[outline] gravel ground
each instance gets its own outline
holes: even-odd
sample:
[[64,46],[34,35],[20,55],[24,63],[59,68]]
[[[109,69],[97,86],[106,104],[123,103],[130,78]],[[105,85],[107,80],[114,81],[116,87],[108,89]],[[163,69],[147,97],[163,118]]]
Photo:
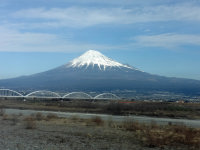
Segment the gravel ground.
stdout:
[[133,133],[113,128],[113,129],[106,127],[106,125],[100,126],[89,125],[82,122],[76,121],[72,123],[65,119],[54,120],[48,121],[42,120],[40,121],[36,121],[36,129],[26,129],[26,123],[24,120],[24,116],[19,116],[15,115],[8,119],[10,117],[4,117],[0,116],[0,150],[158,150],[161,148],[150,148],[146,147],[137,141]]
[[114,131],[109,131],[109,129],[102,127],[86,126],[73,124],[67,125],[59,124],[55,122],[51,122],[51,121],[47,123],[43,121],[37,122],[37,126],[36,129],[26,129],[24,122],[20,119],[16,121],[11,119],[9,120],[4,120],[1,116],[0,121],[0,150],[91,150],[100,149],[105,150],[109,149],[111,150],[115,150],[142,149],[139,144],[140,143],[135,143],[130,139],[127,140],[127,137],[131,137],[134,139],[132,135],[127,135],[125,132],[116,130]]

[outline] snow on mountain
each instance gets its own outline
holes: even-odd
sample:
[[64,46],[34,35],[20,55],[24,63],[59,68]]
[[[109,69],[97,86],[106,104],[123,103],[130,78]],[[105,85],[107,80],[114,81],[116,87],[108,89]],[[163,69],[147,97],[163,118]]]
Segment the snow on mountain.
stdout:
[[92,66],[94,67],[96,64],[100,70],[106,70],[107,67],[111,68],[114,67],[123,67],[131,69],[135,69],[134,68],[126,65],[124,65],[109,58],[105,56],[99,52],[95,50],[88,50],[88,51],[84,53],[84,54],[79,57],[72,60],[67,66],[68,67],[74,67],[72,68],[79,67],[77,68],[81,67],[86,66],[86,68],[90,66]]
[[133,67],[119,63],[105,56],[99,52],[94,50],[90,50],[85,53],[79,57],[66,64],[50,70],[32,75],[19,77],[10,79],[0,80],[0,87],[5,88],[23,90],[21,89],[30,90],[34,89],[37,90],[41,90],[60,91],[62,92],[66,90],[71,91],[83,91],[102,92],[109,91],[107,92],[123,90],[124,91],[134,91],[133,95],[138,92],[140,95],[146,93],[148,96],[150,92],[154,95],[157,90],[158,93],[162,92],[173,93],[199,96],[200,86],[200,81],[187,79],[174,78],[170,77],[170,78],[162,76],[154,75],[138,70]]

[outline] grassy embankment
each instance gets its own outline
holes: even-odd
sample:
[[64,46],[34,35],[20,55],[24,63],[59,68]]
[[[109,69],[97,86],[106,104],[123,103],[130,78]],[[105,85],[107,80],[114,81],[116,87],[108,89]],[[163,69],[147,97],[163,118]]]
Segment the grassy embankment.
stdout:
[[36,100],[29,100],[25,101],[19,100],[0,100],[0,108],[14,108],[23,109],[46,110],[58,111],[69,112],[77,112],[100,113],[106,114],[121,115],[142,115],[159,117],[178,118],[196,119],[200,119],[200,103],[185,103],[181,104],[177,103],[161,102],[143,102],[125,103],[117,101],[94,101],[80,100],[58,101],[49,100],[44,101]]

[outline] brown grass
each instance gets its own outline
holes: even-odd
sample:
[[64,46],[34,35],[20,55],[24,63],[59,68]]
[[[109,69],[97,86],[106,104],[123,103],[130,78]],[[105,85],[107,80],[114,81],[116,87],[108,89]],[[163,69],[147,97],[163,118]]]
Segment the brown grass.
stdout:
[[81,120],[80,119],[80,117],[76,115],[72,115],[72,117],[71,115],[69,119],[74,122]]
[[97,116],[96,116],[92,118],[91,117],[91,121],[95,123],[97,126],[101,126],[104,125],[104,122],[101,117]]
[[5,110],[2,108],[0,108],[0,116],[3,116],[5,114]]
[[19,121],[19,116],[14,114],[10,115],[5,114],[2,116],[2,120],[6,120],[11,121],[11,125],[16,125]]
[[159,128],[147,130],[144,130],[143,134],[144,134],[143,142],[146,146],[153,147],[162,147],[166,145],[171,146],[185,145],[191,148],[197,149],[200,148],[200,131],[198,130],[192,129],[182,126],[170,126],[172,127],[167,127],[163,129]]
[[160,126],[153,122],[149,125],[136,122],[132,120],[125,120],[119,127],[128,131],[134,132],[139,141],[141,141],[145,146],[150,147],[162,147],[160,148],[167,146],[182,146],[180,145],[188,146],[188,148],[193,149],[200,149],[200,129],[196,129],[187,127],[182,125],[172,125]]
[[134,131],[141,130],[145,127],[145,125],[131,119],[125,119],[121,124],[120,126],[119,124],[120,128],[130,131]]
[[25,123],[25,128],[28,129],[36,129],[36,121],[34,117],[30,116],[28,117],[27,117],[24,119]]
[[39,112],[35,114],[35,117],[37,121],[39,121],[44,120],[45,116],[41,115],[43,114]]
[[[157,147],[161,148],[168,147],[188,147],[188,149],[200,149],[200,129],[191,128],[181,125],[173,125],[169,123],[169,125],[162,126],[157,124],[154,121],[149,124],[140,123],[134,120],[132,120],[128,118],[126,119],[122,122],[114,122],[111,117],[106,123],[101,117],[97,116],[93,117],[89,119],[84,119],[77,117],[79,116],[74,116],[70,118],[65,118],[64,123],[71,124],[75,123],[77,125],[83,125],[96,126],[107,127],[111,129],[123,130],[126,132],[134,134],[137,140],[141,142],[144,146],[149,147]],[[62,118],[61,118],[54,114],[48,114],[45,119],[45,117],[41,114],[37,114],[33,116],[35,117],[29,117],[25,118],[26,128],[27,129],[35,129],[36,127],[36,121],[40,120],[42,118],[47,121],[55,120],[59,122],[60,118],[62,121],[60,122],[63,122]],[[104,125],[107,124],[107,126]]]
[[[184,147],[188,149],[192,149],[199,150],[200,148],[200,129],[187,127],[183,125],[173,125],[170,123],[167,125],[159,125],[154,122],[152,122],[149,124],[140,123],[134,120],[132,120],[128,118],[126,119],[122,122],[116,122],[112,120],[112,118],[108,119],[108,121],[104,121],[101,117],[97,116],[88,119],[84,119],[80,118],[77,116],[73,116],[70,118],[61,118],[54,114],[49,114],[46,116],[40,113],[38,113],[24,118],[24,124],[26,129],[36,129],[36,122],[41,120],[48,121],[52,123],[58,122],[64,125],[69,124],[84,125],[95,126],[93,127],[98,126],[98,128],[103,128],[107,127],[108,129],[112,131],[116,130],[121,131],[127,134],[131,134],[135,136],[133,140],[137,140],[143,145],[147,147],[153,147],[151,148],[157,147],[161,148],[168,147],[176,147],[181,148],[179,147]],[[14,124],[17,122],[16,117],[17,119],[16,115],[12,116],[4,115],[4,119],[7,120],[11,120]]]
[[12,115],[10,119],[11,121],[11,125],[16,125],[19,121],[19,119],[17,115]]
[[9,120],[9,116],[6,114],[5,113],[2,117],[2,120]]
[[46,120],[47,121],[49,121],[55,119],[59,119],[59,117],[55,114],[49,113],[48,115],[47,113]]
[[111,129],[123,130],[126,132],[134,134],[137,140],[141,142],[144,146],[149,147],[157,147],[161,148],[168,147],[182,147],[180,146],[186,147],[189,149],[196,149],[194,150],[200,149],[200,129],[191,128],[181,125],[171,125],[171,124],[163,126],[159,125],[154,122],[149,123],[151,124],[140,123],[134,120],[132,120],[128,118],[126,119],[122,122],[114,122],[111,117],[106,123],[101,117],[97,116],[89,119],[81,119],[76,116],[76,119],[71,119],[71,122],[81,123],[82,122],[86,122],[85,126],[86,125],[95,126],[100,126],[105,127],[105,124],[107,124],[106,128],[107,127]]

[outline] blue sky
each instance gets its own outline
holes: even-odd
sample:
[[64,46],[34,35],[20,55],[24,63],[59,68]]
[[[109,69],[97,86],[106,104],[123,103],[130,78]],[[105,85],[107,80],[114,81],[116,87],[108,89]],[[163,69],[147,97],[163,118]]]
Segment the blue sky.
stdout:
[[200,8],[200,0],[144,0],[140,1],[136,0],[45,0],[0,0],[0,79],[15,77],[23,75],[27,75],[48,70],[66,63],[90,49],[98,50],[109,57],[122,63],[129,64],[146,72],[173,77],[180,77],[196,79],[200,80]]

